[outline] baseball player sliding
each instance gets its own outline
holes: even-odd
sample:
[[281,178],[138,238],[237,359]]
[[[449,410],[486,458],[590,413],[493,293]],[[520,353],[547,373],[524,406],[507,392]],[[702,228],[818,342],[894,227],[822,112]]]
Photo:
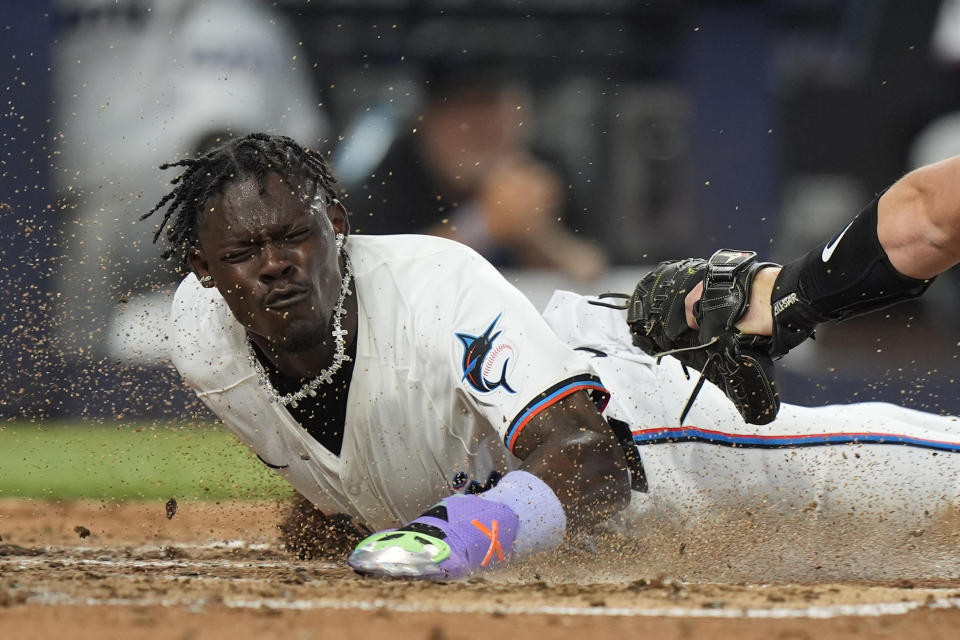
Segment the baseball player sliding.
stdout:
[[[956,180],[960,159],[920,170],[900,181],[824,247],[785,267],[757,263],[753,253],[722,251],[709,260],[662,264],[618,310],[616,301],[557,292],[542,315],[474,251],[448,240],[415,235],[350,236],[347,212],[335,197],[332,176],[322,157],[285,137],[254,134],[233,139],[199,157],[161,166],[182,168],[172,190],[147,216],[161,210],[167,255],[189,272],[177,290],[171,316],[172,358],[185,380],[236,435],[324,513],[346,513],[378,532],[362,541],[347,561],[358,573],[419,578],[457,578],[558,546],[565,534],[601,525],[639,534],[654,516],[699,517],[713,510],[775,504],[780,513],[816,505],[823,514],[845,514],[855,502],[860,518],[875,513],[905,522],[958,499],[960,428],[956,420],[882,404],[805,408],[779,404],[771,362],[810,335],[818,322],[867,310],[920,293],[928,280],[960,257],[957,202],[945,196]],[[666,352],[703,371],[707,380],[691,405],[687,400],[699,386]]]

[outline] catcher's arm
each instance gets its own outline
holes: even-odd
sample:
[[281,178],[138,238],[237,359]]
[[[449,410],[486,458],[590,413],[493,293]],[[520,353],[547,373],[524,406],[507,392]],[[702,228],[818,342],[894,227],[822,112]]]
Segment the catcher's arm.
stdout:
[[[756,275],[748,310],[736,325],[743,333],[767,336],[780,334],[784,346],[774,349],[783,354],[812,333],[817,322],[842,319],[873,311],[921,295],[933,278],[960,262],[960,201],[954,188],[960,178],[960,155],[913,170],[899,179],[876,200],[843,226],[823,244],[816,246],[806,255],[779,268],[761,270]],[[686,297],[686,319],[690,327],[697,328],[696,309],[703,287],[696,286]],[[791,293],[797,293],[803,305],[810,308],[799,317],[779,314],[789,305],[777,305],[778,300],[788,300]],[[789,321],[800,325],[795,337],[781,327]]]
[[379,532],[361,542],[348,561],[360,573],[382,576],[440,579],[456,578],[498,566],[510,557],[548,550],[560,543],[566,530],[587,527],[624,508],[630,501],[630,478],[624,452],[616,436],[584,391],[573,394],[537,414],[517,437],[513,452],[524,461],[523,470],[506,474],[496,487],[480,495],[455,495],[447,498],[401,529]]
[[[844,223],[830,239],[830,245],[836,245],[842,236],[870,260],[880,260],[878,253],[866,240],[875,240],[894,269],[907,278],[930,280],[960,262],[960,199],[956,194],[956,185],[960,179],[960,155],[917,168],[899,179],[880,196],[877,202],[875,235],[871,237],[847,230],[853,223]],[[773,335],[773,318],[771,304],[775,283],[781,268],[758,271],[747,312],[736,325],[744,334]],[[892,276],[872,282],[880,276],[854,265],[842,264],[844,270],[854,282],[866,281],[862,291],[854,289],[852,293],[867,300],[877,296],[873,290],[898,293],[914,283],[904,284]],[[686,297],[686,313],[689,327],[698,328],[693,307],[700,298],[703,286],[697,286]],[[838,310],[817,299],[817,310],[828,318]],[[807,277],[816,276],[815,270],[808,264],[804,266]],[[821,263],[826,263],[818,246],[811,253],[821,256]],[[882,300],[876,307],[883,308],[890,300]],[[840,256],[831,254],[831,267]]]

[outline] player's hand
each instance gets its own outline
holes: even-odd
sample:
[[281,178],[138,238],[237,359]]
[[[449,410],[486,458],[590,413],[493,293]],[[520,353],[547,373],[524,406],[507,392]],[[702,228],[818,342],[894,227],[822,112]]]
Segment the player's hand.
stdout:
[[454,495],[443,500],[415,520],[399,529],[378,532],[360,542],[348,559],[348,564],[357,572],[366,575],[423,579],[457,579],[481,570],[494,568],[505,562],[511,553],[519,525],[518,516],[506,505],[474,495]]

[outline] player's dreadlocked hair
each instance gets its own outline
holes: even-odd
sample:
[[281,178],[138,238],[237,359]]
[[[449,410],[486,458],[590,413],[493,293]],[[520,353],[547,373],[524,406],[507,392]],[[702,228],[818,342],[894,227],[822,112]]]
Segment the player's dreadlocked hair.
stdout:
[[189,271],[188,253],[196,245],[199,220],[204,204],[211,198],[220,194],[230,182],[256,176],[262,192],[265,173],[272,171],[278,173],[286,180],[296,177],[305,181],[305,187],[315,194],[322,190],[328,201],[332,201],[336,196],[333,186],[335,180],[324,158],[318,152],[306,150],[289,137],[255,133],[229,140],[196,158],[186,158],[175,162],[162,164],[159,168],[186,167],[185,171],[170,181],[175,187],[139,219],[143,220],[167,206],[153,240],[156,244],[166,227],[167,248],[161,253],[165,259],[176,258],[180,270]]

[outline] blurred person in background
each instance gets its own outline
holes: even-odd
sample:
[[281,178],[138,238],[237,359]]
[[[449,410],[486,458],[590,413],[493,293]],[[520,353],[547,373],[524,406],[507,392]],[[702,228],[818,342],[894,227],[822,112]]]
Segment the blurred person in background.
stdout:
[[[62,33],[54,53],[54,129],[56,140],[54,181],[57,192],[62,259],[54,291],[58,303],[55,336],[68,364],[113,361],[155,366],[165,355],[160,319],[177,276],[170,269],[166,273],[141,251],[152,235],[151,225],[137,222],[145,204],[153,203],[166,187],[155,171],[156,159],[193,155],[236,129],[281,129],[310,147],[321,142],[329,128],[293,30],[273,6],[254,0],[168,0],[148,3],[141,0],[61,0],[57,11]],[[96,365],[94,375],[101,376],[106,370]]]
[[527,90],[488,64],[427,61],[426,96],[422,111],[386,150],[383,159],[349,193],[356,231],[370,234],[425,233],[450,238],[471,246],[498,267],[548,268],[582,281],[592,281],[605,272],[608,260],[602,248],[583,233],[590,227],[560,164],[543,159],[530,145],[534,116]]

